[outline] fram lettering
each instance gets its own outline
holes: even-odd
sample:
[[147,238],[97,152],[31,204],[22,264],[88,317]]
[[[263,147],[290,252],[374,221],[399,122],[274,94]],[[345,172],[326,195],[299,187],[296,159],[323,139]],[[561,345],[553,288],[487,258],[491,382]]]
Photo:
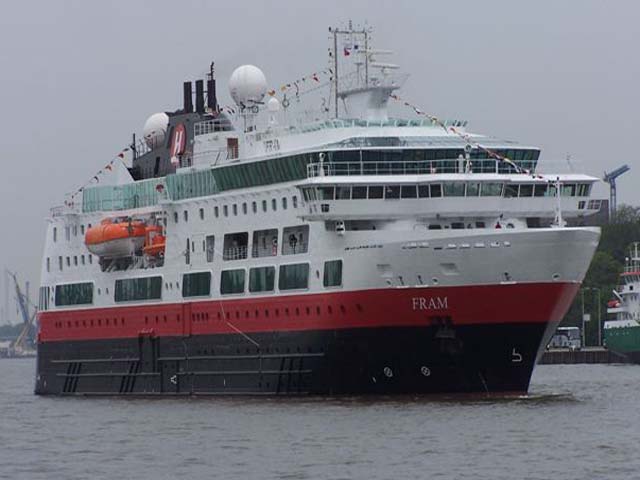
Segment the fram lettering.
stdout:
[[412,307],[414,311],[421,310],[444,310],[448,309],[448,297],[412,297]]

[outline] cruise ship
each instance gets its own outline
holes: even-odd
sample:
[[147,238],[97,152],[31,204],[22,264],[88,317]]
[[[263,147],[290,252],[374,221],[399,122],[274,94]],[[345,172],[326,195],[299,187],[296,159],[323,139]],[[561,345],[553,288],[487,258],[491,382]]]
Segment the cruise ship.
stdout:
[[36,394],[66,395],[308,395],[413,394],[526,394],[537,359],[576,295],[599,240],[598,228],[570,227],[599,209],[599,202],[589,197],[596,178],[581,174],[542,174],[537,166],[541,149],[470,132],[465,121],[439,119],[404,98],[399,91],[407,77],[392,60],[392,51],[373,49],[370,27],[330,28],[327,62],[320,69],[281,86],[270,85],[259,67],[240,65],[228,78],[231,105],[219,105],[213,63],[204,79],[184,83],[182,108],[150,116],[139,139],[135,139],[81,188],[52,210],[48,219],[41,273]]

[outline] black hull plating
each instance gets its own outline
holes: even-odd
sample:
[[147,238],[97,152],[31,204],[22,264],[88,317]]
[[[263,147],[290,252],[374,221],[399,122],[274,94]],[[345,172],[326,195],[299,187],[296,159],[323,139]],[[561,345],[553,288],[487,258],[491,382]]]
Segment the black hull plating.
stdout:
[[38,350],[38,369],[35,390],[36,394],[89,395],[202,395],[210,394],[287,395],[493,393],[526,393],[545,328],[542,324],[526,325],[490,325],[461,327],[399,328],[382,328],[272,333],[155,338],[148,336],[130,339],[53,342],[40,343]]

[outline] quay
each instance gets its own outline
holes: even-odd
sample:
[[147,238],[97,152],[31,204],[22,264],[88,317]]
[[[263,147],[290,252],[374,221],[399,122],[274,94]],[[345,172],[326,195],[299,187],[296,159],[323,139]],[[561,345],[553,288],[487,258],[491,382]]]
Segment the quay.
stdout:
[[560,348],[555,348],[546,350],[537,364],[599,364],[632,363],[629,357],[622,354],[614,352],[603,347],[585,347],[580,349]]

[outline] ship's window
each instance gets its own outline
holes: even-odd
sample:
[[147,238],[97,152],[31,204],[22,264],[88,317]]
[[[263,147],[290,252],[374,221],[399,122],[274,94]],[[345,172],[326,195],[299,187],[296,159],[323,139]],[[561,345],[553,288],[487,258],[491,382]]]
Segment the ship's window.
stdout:
[[561,196],[568,196],[566,197],[575,196],[576,194],[576,184],[563,184],[561,188]]
[[83,255],[80,256],[81,264],[82,265],[84,266],[85,264],[85,256]]
[[533,184],[522,184],[521,186],[520,184],[519,196],[522,197],[530,197],[533,195],[533,191],[534,187]]
[[284,255],[308,253],[309,225],[302,225],[298,226],[287,227],[283,229],[283,237],[282,254]]
[[199,215],[201,220],[204,220],[204,208],[200,208],[199,211]]
[[268,229],[266,230],[258,230],[253,232],[252,255],[253,258],[272,256],[277,255],[278,247],[278,229]]
[[349,200],[351,195],[351,187],[349,186],[338,186],[340,187],[336,187],[336,200]]
[[395,185],[385,186],[385,199],[399,199],[400,197],[400,186]]
[[226,218],[228,215],[228,207],[229,206],[225,205],[223,207],[223,214]]
[[254,214],[257,213],[257,203],[258,202],[254,201],[252,203],[252,211]]
[[174,223],[177,224],[178,222],[178,217],[179,219],[178,212],[174,212]]
[[50,272],[50,257],[47,257],[46,260],[46,268],[47,272]]
[[503,184],[499,183],[483,183],[481,187],[481,191],[480,196],[502,196],[502,190]]
[[78,266],[78,257],[76,256],[74,256],[73,259],[74,266]]
[[188,220],[188,212],[189,211],[185,210],[183,212],[183,217],[185,222],[189,221]]
[[547,195],[547,185],[545,184],[536,184],[534,188],[534,197],[543,197]]
[[71,261],[69,256],[67,256],[66,259],[66,263],[67,267],[70,267],[71,265]]
[[504,197],[506,198],[510,198],[517,197],[518,195],[518,185],[507,184],[506,186],[505,184]]
[[59,261],[59,270],[62,271],[63,269],[63,257],[61,256],[58,257]]
[[369,186],[368,189],[368,198],[371,199],[382,199],[383,197],[384,188],[381,186]]
[[334,187],[330,186],[332,187],[320,187],[317,192],[318,194],[318,199],[321,200],[333,200],[334,198]]
[[480,184],[475,182],[471,183],[467,184],[466,196],[469,197],[475,197],[479,195],[480,189]]
[[451,197],[460,197],[465,195],[465,183],[459,182],[448,182],[443,184],[443,188],[444,196]]
[[215,248],[215,236],[213,235],[208,235],[210,236],[206,236],[205,241],[206,261],[210,263],[213,262],[214,258]]
[[272,202],[272,210],[275,211],[277,210],[277,202],[275,198],[273,198],[271,204]]
[[115,287],[114,298],[116,302],[134,301],[160,299],[162,291],[162,277],[158,276],[148,277],[126,279],[120,279],[115,281]]
[[430,197],[433,198],[437,198],[442,197],[442,185],[440,184],[431,184],[430,187]]
[[297,208],[298,206],[298,199],[296,195],[292,196],[292,204],[293,208]]
[[324,268],[323,283],[324,287],[336,287],[342,285],[342,260],[332,260],[324,263]]
[[81,236],[82,235],[86,234],[85,233],[85,226],[82,224],[80,227]]
[[237,216],[238,212],[237,204],[233,204],[232,207],[233,215],[236,216]]
[[56,242],[57,242],[57,227],[54,227],[53,230],[53,241]]
[[247,213],[247,203],[243,203],[242,206],[242,213],[246,215]]
[[451,224],[451,228],[454,229],[464,229],[465,227],[464,222],[452,222]]
[[190,239],[187,238],[186,241],[186,249],[184,253],[185,258],[185,262],[186,264],[190,264],[190,256],[191,250],[190,243]]
[[421,198],[428,198],[429,196],[429,185],[418,185],[418,196]]
[[287,199],[286,197],[282,197],[282,209],[285,210],[287,209]]
[[442,225],[438,224],[429,224],[428,229],[431,230],[438,230],[442,229]]
[[401,198],[417,198],[417,190],[416,185],[406,185],[401,187]]
[[214,214],[215,218],[218,218],[219,216],[219,208],[220,207],[216,206],[214,208]]
[[244,292],[245,274],[245,269],[238,269],[236,270],[226,270],[221,272],[220,293],[224,295],[225,294],[236,294]]
[[481,221],[476,221],[475,224],[475,228],[485,228],[485,222]]
[[193,273],[188,273],[183,275],[182,286],[182,297],[210,296],[211,284],[211,272],[197,272]]
[[309,264],[303,263],[304,264],[281,265],[279,271],[279,290],[305,289],[308,288],[308,284]]
[[93,291],[94,285],[90,281],[85,283],[80,283],[61,285],[57,285],[55,289],[55,305],[58,306],[77,305],[84,304],[91,304],[93,301]]
[[577,196],[583,197],[587,197],[590,195],[590,191],[591,185],[589,184],[578,184],[577,188],[578,188],[577,192]]
[[367,187],[365,186],[353,186],[352,189],[352,199],[366,199],[367,197]]
[[275,267],[271,266],[267,266],[269,267],[250,268],[249,285],[249,291],[252,292],[274,291],[275,271]]
[[77,237],[78,231],[78,227],[79,226],[75,225],[73,227],[73,233],[74,237]]
[[92,264],[92,255],[88,255],[89,264]]
[[247,258],[248,236],[248,232],[239,232],[237,233],[226,234],[224,237],[223,254],[223,260],[238,260]]
[[262,208],[263,212],[267,212],[267,202],[266,200],[262,200]]

